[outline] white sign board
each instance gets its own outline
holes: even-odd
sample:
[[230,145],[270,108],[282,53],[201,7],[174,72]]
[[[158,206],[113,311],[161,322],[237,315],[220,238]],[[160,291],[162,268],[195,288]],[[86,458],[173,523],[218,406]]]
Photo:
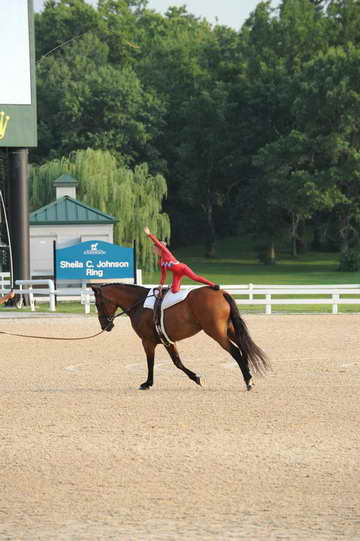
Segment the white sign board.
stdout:
[[0,104],[19,105],[31,105],[31,76],[30,53],[29,19],[28,8],[28,0],[0,0],[0,59],[1,73],[0,96]]

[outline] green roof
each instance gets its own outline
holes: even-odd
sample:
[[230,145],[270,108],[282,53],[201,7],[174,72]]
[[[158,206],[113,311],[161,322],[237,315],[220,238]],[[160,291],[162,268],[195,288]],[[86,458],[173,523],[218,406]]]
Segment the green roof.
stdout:
[[117,220],[117,219],[72,198],[68,196],[65,196],[35,211],[30,214],[30,225],[67,224],[114,224]]
[[74,185],[74,186],[78,184],[78,180],[68,174],[63,174],[54,181],[54,186],[65,186]]

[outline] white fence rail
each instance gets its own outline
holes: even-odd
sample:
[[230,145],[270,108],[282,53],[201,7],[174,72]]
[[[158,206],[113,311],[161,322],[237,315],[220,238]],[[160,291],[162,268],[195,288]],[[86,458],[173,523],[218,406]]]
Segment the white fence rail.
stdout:
[[10,274],[9,272],[4,272],[0,273],[0,290],[1,296],[5,295],[5,294],[9,289],[11,285]]
[[[263,305],[265,314],[272,314],[272,306],[285,305],[332,305],[332,314],[337,314],[339,305],[360,305],[360,284],[306,285],[269,285],[247,284],[238,284],[236,285],[224,285],[223,288],[235,297],[237,305]],[[28,294],[31,310],[35,311],[37,303],[48,302],[50,311],[56,311],[56,300],[70,300],[82,303],[85,313],[90,313],[90,307],[94,300],[93,291],[84,284],[83,287],[55,288],[54,281],[50,279],[38,280],[17,280],[15,292],[20,295]],[[10,287],[9,273],[0,273],[0,287],[1,295],[5,295]],[[156,287],[157,284],[148,284],[143,287]],[[195,286],[183,286],[182,289],[189,289]]]
[[[49,300],[49,307],[50,311],[56,311],[55,293],[55,289],[53,280],[47,279],[42,280],[17,280],[15,284],[19,286],[19,290],[14,289],[15,292],[21,295],[28,294],[31,308],[32,311],[35,311],[35,294],[47,296]],[[34,289],[33,285],[37,286],[43,285],[48,287],[46,288],[38,288]],[[24,289],[24,286],[28,286],[28,287]]]
[[[238,305],[263,305],[265,308],[265,314],[271,314],[273,305],[332,305],[332,314],[338,314],[338,305],[360,305],[360,284],[308,285],[269,285],[247,284],[240,285],[226,285],[222,286],[224,290],[228,291],[231,295],[245,297],[235,299]],[[154,283],[145,287],[158,287]],[[183,286],[182,289],[188,289],[194,286]],[[281,295],[284,298],[276,298]],[[295,298],[292,296],[302,296]]]
[[332,314],[338,314],[338,305],[355,305],[360,304],[360,284],[338,285],[316,285],[284,286],[274,285],[268,286],[260,285],[244,288],[239,288],[236,286],[225,286],[225,289],[229,291],[232,295],[244,295],[248,298],[235,299],[238,305],[264,305],[266,314],[272,314],[272,306],[277,305],[332,305]]

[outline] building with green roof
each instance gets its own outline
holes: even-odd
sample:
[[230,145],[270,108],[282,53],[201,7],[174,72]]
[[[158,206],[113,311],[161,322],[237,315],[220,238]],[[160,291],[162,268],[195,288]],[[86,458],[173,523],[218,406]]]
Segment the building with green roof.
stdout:
[[54,244],[58,248],[62,248],[90,240],[98,240],[113,243],[113,228],[117,219],[76,199],[76,188],[78,181],[70,175],[65,174],[54,180],[54,186],[56,190],[56,200],[51,203],[36,210],[30,214],[30,266],[32,275],[53,275],[53,256]]

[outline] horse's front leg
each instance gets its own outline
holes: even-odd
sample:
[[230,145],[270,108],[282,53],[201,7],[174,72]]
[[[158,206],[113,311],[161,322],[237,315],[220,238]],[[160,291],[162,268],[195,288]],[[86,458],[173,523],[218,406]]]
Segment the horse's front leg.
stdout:
[[167,346],[166,348],[173,362],[177,368],[181,370],[192,380],[196,383],[201,386],[201,380],[200,376],[190,370],[183,365],[176,347],[173,343],[172,345]]
[[149,389],[153,385],[154,363],[154,359],[156,343],[150,341],[143,338],[142,343],[146,354],[148,371],[148,376],[146,381],[140,385],[140,389],[143,390]]

